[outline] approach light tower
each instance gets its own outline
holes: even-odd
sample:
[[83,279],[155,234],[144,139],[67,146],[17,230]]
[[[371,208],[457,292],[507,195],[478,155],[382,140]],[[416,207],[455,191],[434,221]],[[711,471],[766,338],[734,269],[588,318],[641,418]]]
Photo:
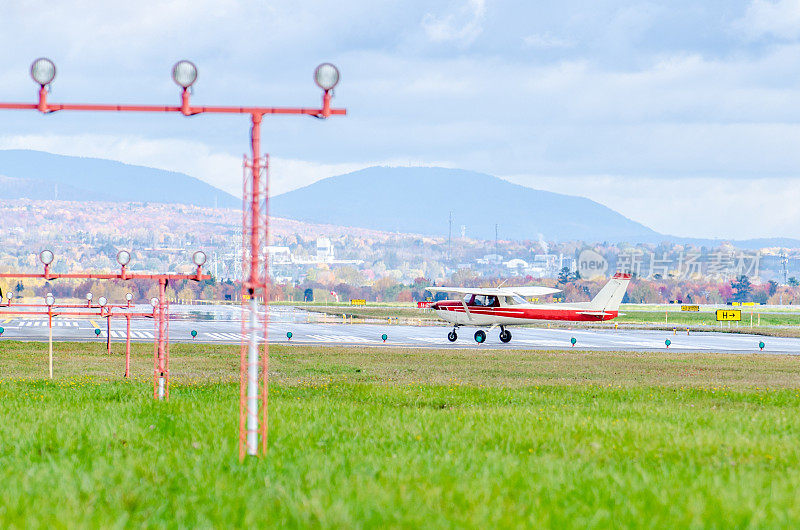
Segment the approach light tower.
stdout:
[[[321,108],[204,106],[192,106],[190,102],[190,89],[198,79],[198,70],[192,62],[185,60],[177,62],[172,69],[172,78],[182,90],[180,106],[101,104],[54,104],[47,101],[49,88],[56,75],[56,65],[48,58],[39,58],[32,62],[30,74],[39,86],[38,103],[0,103],[0,109],[35,110],[47,115],[58,111],[157,112],[178,113],[189,116],[206,113],[251,115],[251,158],[244,160],[242,295],[242,311],[243,335],[248,338],[241,343],[240,406],[240,430],[239,434],[240,460],[246,454],[254,456],[267,451],[268,357],[267,329],[268,319],[268,261],[266,251],[268,240],[268,158],[261,154],[260,129],[263,116],[273,114],[310,116],[323,119],[335,115],[345,115],[347,110],[331,108],[333,91],[340,79],[339,70],[331,63],[322,63],[314,70],[314,80],[323,91]],[[163,316],[166,310],[164,296],[166,281],[160,283],[159,314]],[[259,297],[263,299],[263,311],[259,311]],[[263,353],[259,347],[259,337],[263,337]]]

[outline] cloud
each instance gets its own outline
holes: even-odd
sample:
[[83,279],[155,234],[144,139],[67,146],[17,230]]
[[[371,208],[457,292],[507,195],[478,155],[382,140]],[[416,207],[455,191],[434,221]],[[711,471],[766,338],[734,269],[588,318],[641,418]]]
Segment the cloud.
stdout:
[[[116,3],[92,0],[50,5],[47,11],[32,9],[32,1],[7,2],[0,25],[0,83],[3,100],[33,101],[36,91],[26,72],[32,58],[53,53],[60,71],[51,100],[174,104],[179,94],[168,76],[173,62],[184,55],[199,64],[200,78],[192,101],[199,105],[314,105],[320,98],[309,74],[318,62],[333,60],[343,72],[334,103],[348,109],[348,116],[322,124],[316,120],[274,117],[263,131],[263,145],[273,154],[273,193],[289,190],[327,176],[375,164],[446,165],[504,175],[546,175],[603,197],[605,203],[672,233],[706,230],[701,213],[670,217],[646,201],[679,200],[668,191],[674,178],[710,202],[728,200],[719,182],[734,181],[752,194],[774,199],[773,186],[789,195],[800,170],[800,71],[787,66],[800,63],[800,0],[673,1],[661,2],[615,0],[591,3],[573,0],[557,3],[450,0],[446,2],[341,0],[334,11],[322,0],[253,0]],[[153,115],[127,115],[123,121],[110,115],[59,113],[46,117],[10,112],[0,115],[0,145],[108,158],[184,172],[239,195],[241,188],[241,155],[247,144],[244,123],[210,117],[174,120]],[[648,183],[636,195],[640,210],[632,209],[626,192],[589,185],[595,175],[608,175],[637,189],[636,182]],[[783,230],[767,216],[750,219],[746,230]],[[730,196],[747,199],[734,188]]]
[[424,31],[429,40],[435,43],[453,42],[462,45],[470,45],[483,31],[482,25],[486,10],[485,0],[467,0],[462,6],[444,15],[435,15],[431,13],[427,13],[423,16],[421,24]]
[[745,180],[734,180],[718,177],[704,177],[685,179],[644,178],[633,176],[595,175],[575,177],[532,175],[511,175],[503,178],[512,182],[538,189],[586,197],[605,205],[659,232],[684,237],[742,239],[764,237],[792,237],[800,239],[800,188],[796,181],[778,178],[756,178]]
[[523,37],[523,42],[526,47],[543,50],[552,49],[558,49],[571,48],[575,46],[575,42],[569,39],[555,36],[548,32],[533,34]]
[[745,34],[748,38],[755,39],[770,36],[785,40],[796,40],[800,35],[800,0],[780,0],[776,1],[766,0],[752,0],[746,10],[744,17],[734,23],[734,28]]

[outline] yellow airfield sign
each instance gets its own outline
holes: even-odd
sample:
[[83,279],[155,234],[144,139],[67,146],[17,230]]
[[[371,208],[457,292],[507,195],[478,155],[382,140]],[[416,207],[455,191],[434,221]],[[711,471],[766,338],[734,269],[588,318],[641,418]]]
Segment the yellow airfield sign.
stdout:
[[686,311],[697,312],[700,310],[699,305],[682,305],[681,307],[681,311]]
[[716,321],[741,321],[741,310],[736,310],[718,309],[716,312]]

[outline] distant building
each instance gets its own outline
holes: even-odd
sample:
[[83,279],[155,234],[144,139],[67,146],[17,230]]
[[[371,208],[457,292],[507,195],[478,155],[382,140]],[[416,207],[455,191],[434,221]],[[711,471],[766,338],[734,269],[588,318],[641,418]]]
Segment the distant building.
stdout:
[[530,266],[529,265],[528,262],[519,258],[515,258],[510,260],[503,263],[507,268],[512,269],[524,269]]
[[292,262],[292,256],[290,248],[285,246],[268,246],[267,248],[270,264],[278,265],[291,264]]
[[322,263],[331,263],[335,260],[333,245],[329,238],[325,237],[318,237],[316,244],[316,261]]

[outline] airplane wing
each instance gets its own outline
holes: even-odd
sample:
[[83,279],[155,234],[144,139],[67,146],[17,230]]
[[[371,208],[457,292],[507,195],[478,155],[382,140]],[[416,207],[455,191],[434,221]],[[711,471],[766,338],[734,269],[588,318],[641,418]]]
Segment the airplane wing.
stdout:
[[526,287],[511,287],[489,288],[471,288],[449,287],[429,287],[425,289],[431,292],[439,292],[465,294],[471,294],[493,296],[509,296],[515,294],[525,297],[543,296],[559,292],[562,290],[545,287],[531,286]]
[[526,297],[543,296],[557,293],[562,291],[559,289],[537,286],[530,286],[524,287],[514,287],[504,288],[510,291],[521,296]]

